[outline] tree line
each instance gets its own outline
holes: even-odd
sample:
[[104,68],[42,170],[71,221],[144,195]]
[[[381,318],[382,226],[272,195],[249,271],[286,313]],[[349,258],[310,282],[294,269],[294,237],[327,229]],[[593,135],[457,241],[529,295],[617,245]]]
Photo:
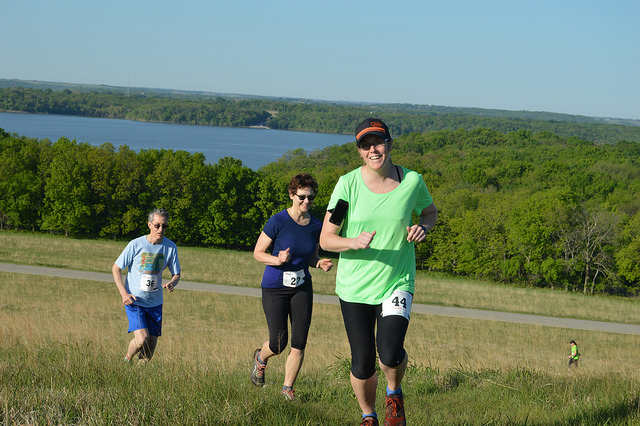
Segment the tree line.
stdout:
[[640,126],[605,124],[598,120],[585,117],[546,113],[534,113],[394,104],[366,105],[324,102],[292,101],[264,98],[238,98],[198,95],[187,96],[168,93],[136,93],[130,96],[121,92],[87,92],[67,89],[59,90],[16,87],[0,88],[0,110],[134,120],[183,124],[234,127],[265,126],[275,129],[350,134],[362,118],[374,114],[379,116],[384,115],[390,123],[391,133],[395,135],[441,130],[463,129],[469,131],[484,128],[506,133],[525,129],[532,132],[549,131],[563,137],[574,137],[599,144],[612,143],[622,140],[640,142]]
[[114,238],[129,238],[145,231],[145,215],[154,205],[171,211],[171,237],[181,244],[238,248],[247,248],[255,242],[256,229],[282,205],[286,196],[281,184],[242,165],[241,160],[223,157],[216,165],[206,164],[204,154],[193,154],[181,151],[151,149],[134,152],[126,146],[115,147],[108,142],[98,147],[62,138],[55,142],[11,135],[0,130],[0,228],[55,232],[67,235],[87,235]]
[[[599,293],[635,294],[640,288],[640,144],[623,141],[603,146],[576,138],[563,138],[550,132],[519,131],[504,133],[488,129],[465,130],[461,129],[408,134],[394,139],[393,162],[421,173],[440,212],[437,226],[417,248],[418,266],[429,270],[507,283]],[[336,145],[307,154],[303,149],[287,152],[282,158],[254,172],[239,160],[227,157],[208,165],[203,155],[182,151],[149,149],[135,152],[127,147],[104,144],[98,147],[62,138],[55,142],[8,134],[0,128],[0,228],[128,239],[146,232],[145,213],[154,206],[168,209],[171,213],[170,237],[180,245],[251,249],[267,218],[290,204],[285,188],[293,173],[310,172],[320,183],[313,213],[321,219],[338,177],[362,164],[352,144]]]

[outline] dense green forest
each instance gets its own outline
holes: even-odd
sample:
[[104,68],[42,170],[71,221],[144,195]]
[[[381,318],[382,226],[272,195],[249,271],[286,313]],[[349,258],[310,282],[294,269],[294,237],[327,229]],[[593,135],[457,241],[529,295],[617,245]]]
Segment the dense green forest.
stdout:
[[[599,293],[636,294],[640,287],[640,144],[624,141],[601,145],[574,137],[565,138],[547,131],[534,132],[524,129],[507,133],[481,128],[469,131],[465,129],[417,132],[395,138],[393,161],[422,174],[440,212],[438,224],[425,243],[417,245],[418,266],[433,271],[509,283]],[[108,144],[97,147],[62,138],[54,142],[8,134],[0,128],[0,228],[54,232],[68,235],[130,238],[146,232],[145,213],[154,206],[166,208],[172,213],[169,237],[181,245],[251,249],[266,219],[289,204],[285,186],[293,173],[308,171],[318,179],[320,187],[314,214],[321,218],[338,177],[361,164],[353,144],[336,145],[308,154],[301,149],[288,152],[281,159],[255,171],[245,167],[239,159],[225,158],[208,165],[203,155],[181,151],[148,149],[138,152]]]
[[202,95],[183,95],[157,92],[129,95],[125,92],[71,90],[67,88],[60,90],[17,87],[0,88],[0,111],[16,111],[34,113],[58,114],[184,124],[234,127],[265,126],[276,129],[350,134],[363,117],[372,115],[384,116],[393,136],[427,131],[463,129],[469,131],[482,128],[508,133],[520,130],[535,132],[548,131],[565,138],[574,137],[599,144],[611,144],[621,140],[640,142],[640,126],[613,124],[605,124],[600,120],[587,117],[545,113],[535,113],[397,104],[370,105],[254,98],[215,97]]

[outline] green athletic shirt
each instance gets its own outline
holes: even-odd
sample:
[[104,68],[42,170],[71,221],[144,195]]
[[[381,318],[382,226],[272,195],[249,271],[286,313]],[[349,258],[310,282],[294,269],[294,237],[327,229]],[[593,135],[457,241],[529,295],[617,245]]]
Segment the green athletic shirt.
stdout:
[[387,194],[377,194],[368,189],[364,182],[359,168],[339,178],[328,205],[329,210],[333,209],[339,199],[343,199],[349,203],[347,215],[343,223],[341,235],[347,238],[355,238],[363,231],[376,233],[368,249],[350,250],[341,253],[337,270],[336,293],[343,301],[375,305],[380,304],[396,290],[404,290],[414,294],[415,273],[416,269],[414,243],[407,242],[407,226],[412,226],[412,213],[420,214],[422,210],[434,202],[420,174],[403,167],[403,179],[397,188]]
[[572,359],[577,360],[579,359],[578,349],[577,345],[574,344],[572,347]]

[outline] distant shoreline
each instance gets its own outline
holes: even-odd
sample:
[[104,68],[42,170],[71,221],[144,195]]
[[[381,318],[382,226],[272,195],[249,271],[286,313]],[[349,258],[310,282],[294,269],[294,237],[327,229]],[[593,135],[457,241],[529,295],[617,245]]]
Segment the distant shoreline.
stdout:
[[[216,126],[204,124],[189,124],[176,122],[166,121],[147,120],[137,119],[92,116],[88,115],[66,114],[42,112],[34,112],[22,111],[6,110],[0,109],[0,113],[10,113],[32,115],[39,115],[62,116],[69,117],[90,118],[110,120],[121,120],[146,123],[169,124],[177,125],[211,127],[232,128],[248,128],[253,129],[274,130],[273,128],[263,125],[239,126]],[[345,133],[325,131],[318,131],[303,129],[276,129],[280,131],[286,131],[310,133],[340,135],[344,135]]]

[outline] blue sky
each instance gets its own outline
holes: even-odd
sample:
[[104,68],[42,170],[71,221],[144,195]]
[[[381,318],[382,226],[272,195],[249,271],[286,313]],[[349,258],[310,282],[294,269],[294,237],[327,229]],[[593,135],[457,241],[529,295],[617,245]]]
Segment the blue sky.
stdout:
[[415,0],[376,1],[326,0],[322,2],[233,0],[225,1],[65,0],[49,1],[22,0],[2,2],[3,41],[0,45],[0,78],[189,90],[329,100],[419,104],[553,112],[591,116],[640,119],[640,0],[443,1]]

